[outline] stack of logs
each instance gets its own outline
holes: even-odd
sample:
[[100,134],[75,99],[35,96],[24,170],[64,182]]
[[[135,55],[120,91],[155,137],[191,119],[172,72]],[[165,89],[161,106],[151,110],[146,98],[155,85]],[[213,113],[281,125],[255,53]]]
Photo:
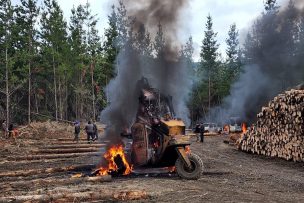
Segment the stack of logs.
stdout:
[[240,150],[273,157],[279,157],[287,160],[300,161],[304,161],[304,90],[295,90],[291,90],[279,95],[269,102],[268,107],[263,107],[261,112],[257,115],[257,123],[250,128],[240,139],[238,142],[238,146]]

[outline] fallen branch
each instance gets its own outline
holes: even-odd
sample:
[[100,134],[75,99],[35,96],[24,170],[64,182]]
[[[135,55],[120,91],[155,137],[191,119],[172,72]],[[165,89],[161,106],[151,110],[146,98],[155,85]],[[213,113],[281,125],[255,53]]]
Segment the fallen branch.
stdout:
[[[73,141],[73,139],[71,138],[59,138],[54,140],[61,141]],[[87,139],[85,138],[79,138],[79,141],[87,141]]]
[[71,153],[75,153],[92,152],[96,152],[100,151],[100,148],[97,148],[91,147],[89,148],[83,148],[67,149],[47,149],[33,150],[32,153],[39,154],[54,154]]
[[79,165],[64,167],[54,168],[38,169],[24,170],[20,170],[8,172],[2,172],[0,173],[0,177],[7,177],[24,176],[28,176],[40,174],[46,174],[64,172],[71,171],[75,171],[90,170],[94,168],[96,166],[91,164],[92,165]]
[[55,200],[59,200],[63,202],[75,202],[75,200],[79,200],[83,201],[85,200],[89,201],[96,200],[131,200],[140,200],[148,198],[147,192],[143,191],[127,191],[113,192],[110,190],[97,190],[99,191],[73,192],[67,191],[65,192],[48,194],[36,195],[11,196],[7,197],[0,197],[0,202],[23,202],[27,201],[30,202],[34,201],[43,202],[52,202]]
[[40,187],[46,185],[50,186],[51,185],[57,185],[55,186],[63,185],[76,184],[80,184],[84,182],[109,182],[113,179],[110,175],[106,175],[104,176],[88,177],[72,178],[64,179],[52,178],[44,179],[46,178],[41,179],[37,179],[33,180],[25,181],[24,180],[20,181],[2,183],[0,186],[1,191],[9,191],[13,189],[24,188],[22,187],[27,187],[30,185],[35,185],[36,187]]
[[73,143],[75,144],[71,144],[65,145],[67,144],[59,145],[53,145],[43,146],[38,149],[58,149],[73,148],[89,148],[96,147],[96,148],[105,146],[105,144],[81,144]]
[[73,153],[67,154],[51,154],[37,155],[19,156],[15,156],[7,157],[6,160],[9,161],[27,160],[33,160],[50,159],[54,159],[67,158],[71,158],[83,156],[100,156],[100,153],[98,152],[89,152],[85,153]]

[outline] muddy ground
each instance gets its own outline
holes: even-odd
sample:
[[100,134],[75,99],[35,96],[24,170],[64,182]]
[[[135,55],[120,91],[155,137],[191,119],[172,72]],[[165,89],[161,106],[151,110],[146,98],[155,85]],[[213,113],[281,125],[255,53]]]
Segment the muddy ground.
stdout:
[[[118,202],[122,200],[114,194],[131,191],[145,192],[146,195],[136,202],[283,202],[304,202],[304,163],[297,163],[250,154],[238,151],[234,146],[223,143],[224,138],[220,136],[212,137],[206,137],[204,143],[193,142],[191,149],[203,159],[204,165],[204,172],[200,180],[182,180],[175,174],[154,174],[134,175],[112,178],[111,182],[93,182],[83,178],[73,181],[72,175],[79,174],[89,174],[93,168],[92,164],[98,162],[100,150],[102,150],[103,146],[89,147],[85,141],[77,145],[71,142],[71,136],[64,140],[57,137],[38,139],[19,139],[16,145],[3,140],[0,152],[0,200],[5,202],[29,199],[28,203],[43,200],[47,202]],[[30,160],[22,159],[22,155],[39,154],[39,149],[61,145],[69,145],[73,148],[94,148],[96,152],[81,153],[77,157]],[[19,171],[39,170],[47,168],[65,167],[83,165],[80,169],[48,173],[42,171],[32,174],[12,175],[13,171]],[[68,198],[69,194],[90,194],[92,198],[73,195],[73,199]],[[65,193],[66,196],[55,198],[54,194]],[[100,193],[98,197],[92,193]],[[14,160],[15,156],[20,160]],[[33,201],[29,198],[33,195]]]

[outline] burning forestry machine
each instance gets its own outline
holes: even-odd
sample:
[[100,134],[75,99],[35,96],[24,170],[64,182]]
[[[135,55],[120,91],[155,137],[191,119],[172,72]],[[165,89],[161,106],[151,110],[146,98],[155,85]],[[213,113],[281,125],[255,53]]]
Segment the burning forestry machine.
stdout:
[[150,87],[146,78],[139,81],[141,89],[139,100],[139,106],[135,122],[131,128],[131,133],[121,135],[128,136],[132,139],[131,153],[131,161],[135,168],[138,167],[174,167],[179,176],[186,179],[197,179],[201,176],[203,168],[203,163],[199,156],[190,152],[190,137],[185,134],[185,123],[180,119],[175,119],[172,103],[172,97],[163,95],[157,90]]

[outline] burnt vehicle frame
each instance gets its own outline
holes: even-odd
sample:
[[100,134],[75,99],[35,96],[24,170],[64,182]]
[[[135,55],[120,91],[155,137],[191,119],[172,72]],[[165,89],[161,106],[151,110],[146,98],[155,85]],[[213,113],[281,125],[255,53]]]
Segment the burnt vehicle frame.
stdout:
[[175,118],[175,115],[172,103],[172,96],[161,94],[159,90],[150,87],[148,83],[147,79],[143,78],[139,83],[140,88],[138,109],[136,119],[131,128],[129,133],[122,133],[122,136],[128,137],[132,139],[132,144],[127,153],[129,154],[131,161],[135,168],[148,167],[170,167],[175,166],[176,171],[179,176],[186,179],[199,179],[203,170],[203,162],[199,156],[190,152],[190,136],[186,136],[184,122],[180,119]]

